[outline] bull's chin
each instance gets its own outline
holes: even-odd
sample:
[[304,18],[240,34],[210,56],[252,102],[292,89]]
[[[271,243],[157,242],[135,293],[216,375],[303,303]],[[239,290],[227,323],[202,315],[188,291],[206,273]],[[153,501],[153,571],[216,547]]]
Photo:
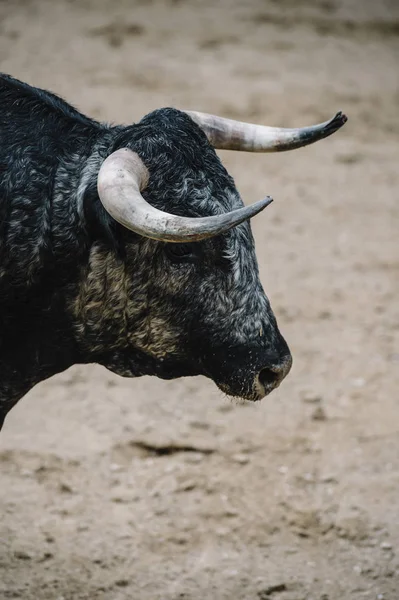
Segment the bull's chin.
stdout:
[[198,365],[183,360],[177,357],[157,358],[137,349],[128,348],[95,356],[90,362],[97,362],[116,374],[123,377],[138,377],[146,375],[155,376],[165,380],[169,380],[182,377],[199,375],[203,374],[199,369]]
[[273,391],[273,386],[267,389],[263,387],[260,389],[254,388],[251,390],[233,388],[226,384],[217,382],[217,385],[221,391],[225,393],[227,396],[235,398],[246,401],[257,402],[261,400]]

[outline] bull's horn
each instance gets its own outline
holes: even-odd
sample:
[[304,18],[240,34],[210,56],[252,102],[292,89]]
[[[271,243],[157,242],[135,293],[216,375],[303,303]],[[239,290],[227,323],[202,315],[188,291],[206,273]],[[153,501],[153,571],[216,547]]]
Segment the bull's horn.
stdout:
[[273,201],[269,196],[250,206],[241,208],[221,215],[195,218],[182,217],[161,211],[149,204],[140,193],[148,185],[149,175],[148,170],[138,155],[129,149],[125,148],[114,152],[105,160],[100,169],[97,183],[100,200],[108,213],[118,222],[127,228],[145,237],[170,242],[177,242],[198,241],[224,233],[231,228],[256,215]]
[[342,127],[347,120],[347,116],[339,112],[330,120],[317,125],[301,128],[277,128],[241,122],[200,112],[186,111],[189,116],[202,128],[212,146],[217,149],[235,150],[253,152],[274,152],[290,150],[311,144],[329,136]]

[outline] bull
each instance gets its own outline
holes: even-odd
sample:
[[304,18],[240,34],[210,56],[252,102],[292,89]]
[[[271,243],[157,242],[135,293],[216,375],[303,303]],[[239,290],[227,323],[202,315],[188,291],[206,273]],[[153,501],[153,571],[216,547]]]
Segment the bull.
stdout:
[[254,152],[272,152],[298,148],[331,135],[347,121],[340,112],[333,119],[319,125],[296,129],[275,128],[238,122],[207,114],[164,108],[150,113],[137,123],[125,126],[104,124],[85,116],[59,97],[2,74],[0,82],[0,429],[10,408],[37,383],[78,363],[97,363],[122,376],[154,375],[164,379],[198,375],[210,377],[225,394],[257,401],[277,387],[290,370],[292,359],[259,279],[257,263],[249,220],[271,203],[271,197],[245,207],[233,181],[216,154],[215,149],[230,149]]

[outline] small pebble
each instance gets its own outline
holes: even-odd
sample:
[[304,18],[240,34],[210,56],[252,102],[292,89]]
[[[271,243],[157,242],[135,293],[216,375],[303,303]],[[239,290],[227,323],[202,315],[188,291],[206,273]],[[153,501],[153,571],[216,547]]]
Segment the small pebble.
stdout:
[[358,574],[362,574],[362,569],[360,565],[356,565],[353,567],[353,571]]
[[196,488],[198,486],[197,485],[196,481],[192,480],[187,480],[183,482],[177,487],[176,491],[181,492],[185,492],[190,491]]
[[206,430],[210,428],[210,424],[208,422],[202,421],[196,421],[194,420],[189,423],[190,426],[194,428],[202,430]]
[[363,387],[365,384],[366,383],[364,378],[358,377],[360,378],[353,378],[351,382],[354,387]]
[[233,508],[227,508],[224,513],[224,516],[229,517],[234,517],[239,515],[240,514],[239,511]]
[[122,470],[122,466],[116,463],[111,463],[109,468],[112,472],[116,472]]
[[243,465],[248,463],[249,462],[249,458],[247,455],[243,454],[236,454],[232,456],[232,459],[233,461]]
[[325,421],[327,420],[327,416],[325,410],[320,406],[313,411],[313,412],[311,416],[312,420],[317,421]]
[[54,557],[53,553],[49,552],[45,552],[42,557],[41,561],[46,561],[52,559]]
[[178,467],[179,466],[173,463],[168,463],[163,470],[164,473],[171,473],[177,470]]
[[125,579],[120,579],[115,581],[115,585],[119,587],[125,587],[129,586],[129,580]]
[[63,493],[67,493],[72,494],[73,492],[73,488],[68,484],[63,482],[59,484],[59,491]]
[[20,474],[24,477],[32,477],[34,473],[33,472],[32,470],[26,469],[21,469]]
[[31,560],[32,557],[25,551],[21,550],[21,551],[16,550],[14,553],[15,558],[22,560]]
[[235,406],[235,405],[231,403],[230,404],[224,403],[226,404],[222,404],[219,406],[217,408],[218,411],[224,413],[229,412],[234,410]]
[[336,476],[332,474],[327,474],[320,477],[320,482],[323,483],[338,483],[338,480]]
[[55,538],[51,535],[50,534],[46,534],[45,537],[45,541],[48,543],[53,543],[55,542]]
[[310,391],[306,391],[301,394],[302,400],[303,402],[312,404],[316,404],[321,402],[322,401],[322,397],[320,395]]
[[383,542],[380,544],[380,548],[384,550],[391,550],[392,548],[392,544],[388,542]]
[[199,452],[189,452],[185,454],[185,462],[192,463],[197,463],[202,462],[204,458],[204,454],[203,454]]
[[220,536],[221,537],[227,536],[231,534],[231,532],[229,528],[220,526],[222,527],[217,527],[215,530],[216,535]]

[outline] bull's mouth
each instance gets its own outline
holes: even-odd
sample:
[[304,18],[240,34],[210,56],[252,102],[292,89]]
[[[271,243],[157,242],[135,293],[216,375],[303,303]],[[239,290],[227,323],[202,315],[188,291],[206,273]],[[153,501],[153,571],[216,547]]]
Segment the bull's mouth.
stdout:
[[258,386],[257,385],[250,391],[244,389],[242,390],[233,389],[228,385],[220,383],[217,383],[218,388],[224,393],[228,396],[241,400],[253,402],[257,402],[261,400],[271,393],[278,385]]
[[256,402],[261,400],[279,387],[283,380],[288,374],[292,365],[292,358],[289,353],[278,365],[274,365],[261,369],[258,374],[250,375],[240,383],[237,379],[232,383],[227,384],[216,380],[215,382],[222,391],[229,396],[235,397],[249,401]]
[[[220,390],[230,398],[235,398],[239,400],[254,402],[260,401],[266,394],[261,395],[258,391],[254,390],[252,392],[232,390],[228,385],[218,383],[217,385]],[[269,390],[271,391],[266,393],[269,393],[273,390]]]

